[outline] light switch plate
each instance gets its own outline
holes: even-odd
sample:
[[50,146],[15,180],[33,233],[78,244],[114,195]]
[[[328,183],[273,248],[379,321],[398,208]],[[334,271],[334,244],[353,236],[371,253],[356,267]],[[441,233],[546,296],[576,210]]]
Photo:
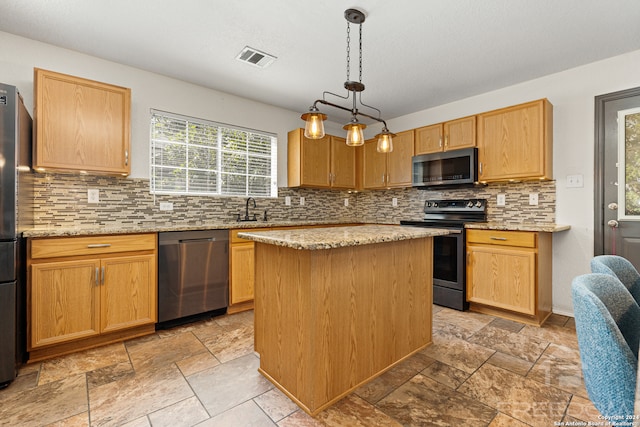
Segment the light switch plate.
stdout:
[[99,190],[97,189],[88,189],[87,194],[88,199],[88,203],[93,203],[91,204],[99,203]]
[[393,207],[397,207],[398,206],[398,202],[397,198],[393,197],[395,198],[392,198],[392,205]]
[[286,206],[290,206],[291,204],[291,197],[289,196],[285,196],[285,204]]
[[497,197],[497,206],[500,207],[504,207],[506,204],[506,194],[498,194]]
[[305,198],[306,197],[300,197],[300,206],[304,206],[306,201]]
[[173,203],[171,202],[160,202],[159,207],[161,211],[173,211]]
[[349,200],[350,199],[346,198],[344,200],[344,206],[347,207],[349,206]]
[[538,205],[538,193],[530,193],[529,196],[529,205],[536,206]]

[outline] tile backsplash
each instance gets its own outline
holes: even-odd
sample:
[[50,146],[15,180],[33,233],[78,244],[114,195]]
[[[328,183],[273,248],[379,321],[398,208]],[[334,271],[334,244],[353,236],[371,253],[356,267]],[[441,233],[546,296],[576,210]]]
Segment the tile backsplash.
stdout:
[[[197,225],[214,222],[227,222],[234,223],[238,213],[244,215],[246,197],[155,195],[149,193],[149,180],[142,179],[54,173],[38,174],[34,175],[34,221],[36,227],[84,227],[94,225],[134,224],[139,225]],[[495,184],[477,188],[436,191],[427,191],[410,188],[357,192],[296,188],[279,188],[278,198],[256,198],[257,208],[250,208],[250,214],[262,219],[266,210],[269,221],[306,220],[332,220],[360,222],[397,223],[403,219],[421,219],[423,203],[428,199],[488,198],[488,219],[510,223],[533,222],[555,222],[555,181]],[[99,203],[87,203],[88,189],[98,189]],[[159,204],[164,201],[173,203],[173,211],[160,211]],[[538,206],[529,206],[529,193],[538,193]],[[498,194],[506,194],[506,207],[498,207],[496,201]],[[291,205],[285,205],[286,196],[290,198]],[[398,206],[392,206],[395,197]],[[299,204],[304,197],[304,205]]]

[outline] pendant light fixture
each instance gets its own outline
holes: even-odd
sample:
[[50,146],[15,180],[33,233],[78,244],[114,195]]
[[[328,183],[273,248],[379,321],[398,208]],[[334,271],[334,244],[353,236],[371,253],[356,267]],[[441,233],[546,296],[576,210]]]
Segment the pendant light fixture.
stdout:
[[[361,97],[361,93],[366,88],[362,81],[362,24],[365,20],[365,16],[362,11],[355,9],[348,9],[343,13],[347,23],[347,81],[343,84],[348,93],[345,97],[327,91],[323,92],[323,98],[316,100],[306,113],[302,114],[301,118],[306,122],[304,136],[310,139],[319,139],[325,136],[323,121],[327,119],[327,115],[320,112],[317,107],[318,103],[340,109],[351,113],[351,120],[342,128],[347,131],[346,144],[350,146],[359,146],[364,144],[363,130],[367,125],[358,121],[358,115],[382,123],[383,127],[380,133],[376,136],[377,140],[377,152],[386,153],[393,151],[392,139],[395,135],[388,130],[386,123],[381,117],[381,110],[363,103]],[[350,23],[359,24],[359,81],[350,80]],[[348,101],[352,97],[352,107],[348,108],[326,101],[325,96],[329,94]],[[377,111],[377,117],[358,111],[357,100],[361,106]]]

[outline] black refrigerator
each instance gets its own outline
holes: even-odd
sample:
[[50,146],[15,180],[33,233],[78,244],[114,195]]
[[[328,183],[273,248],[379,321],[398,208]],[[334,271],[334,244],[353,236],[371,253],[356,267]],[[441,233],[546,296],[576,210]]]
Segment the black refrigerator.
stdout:
[[0,388],[4,388],[15,379],[19,365],[23,362],[26,352],[26,269],[25,265],[26,251],[25,241],[21,236],[23,229],[33,226],[33,176],[30,170],[31,162],[31,150],[32,120],[16,87],[0,83]]

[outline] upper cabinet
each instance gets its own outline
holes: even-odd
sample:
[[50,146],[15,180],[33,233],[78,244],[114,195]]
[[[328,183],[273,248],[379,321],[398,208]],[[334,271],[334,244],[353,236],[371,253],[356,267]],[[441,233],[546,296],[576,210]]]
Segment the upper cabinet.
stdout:
[[545,99],[535,101],[485,113],[478,115],[479,180],[483,182],[539,179],[548,180],[552,179],[552,138],[553,116],[552,105]]
[[472,147],[476,147],[476,116],[470,116],[443,123],[422,127],[415,130],[415,154],[417,155]]
[[327,135],[323,138],[314,140],[304,137],[304,129],[294,129],[288,133],[288,187],[295,187],[335,188],[352,189],[356,188],[356,148],[347,146],[344,138]]
[[407,130],[409,131],[400,132],[393,139],[393,151],[389,153],[377,153],[377,141],[374,139],[368,141],[364,144],[362,154],[362,176],[364,189],[373,189],[399,187],[410,187],[412,179],[412,157],[414,154],[414,130]]
[[34,134],[34,168],[38,170],[55,170],[78,171],[127,176],[130,172],[130,115],[131,93],[130,89],[36,68],[34,72],[35,91]]

